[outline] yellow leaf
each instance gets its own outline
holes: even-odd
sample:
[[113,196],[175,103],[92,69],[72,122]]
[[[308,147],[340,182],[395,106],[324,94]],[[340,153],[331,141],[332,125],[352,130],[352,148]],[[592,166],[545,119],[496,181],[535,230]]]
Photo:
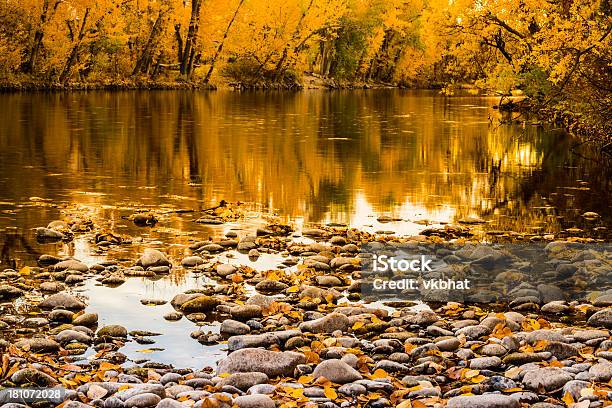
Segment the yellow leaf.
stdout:
[[384,370],[382,369],[378,369],[369,377],[372,379],[378,379],[385,378],[389,377],[388,373]]
[[337,394],[335,390],[333,388],[329,387],[324,387],[324,392],[325,396],[331,400],[335,400],[337,398]]
[[467,370],[465,373],[465,377],[466,379],[470,379],[475,377],[479,375],[480,374],[479,370]]
[[314,381],[314,379],[312,376],[308,375],[302,375],[298,380],[298,382],[302,384],[306,384],[310,383]]
[[562,399],[562,400],[568,407],[575,403],[575,401],[571,394],[568,392],[566,392]]
[[296,293],[300,291],[299,286],[295,285],[287,289],[287,292],[290,293]]
[[483,375],[478,375],[474,377],[471,380],[472,383],[478,383],[482,382],[486,380],[486,377]]
[[412,408],[427,408],[427,407],[423,402],[416,400],[412,402]]
[[360,321],[356,321],[352,327],[352,330],[357,330],[364,326],[365,325],[364,322]]
[[19,273],[23,276],[27,276],[31,275],[31,268],[27,266],[25,266],[19,270]]
[[396,406],[396,408],[413,408],[413,406],[410,400],[405,400]]

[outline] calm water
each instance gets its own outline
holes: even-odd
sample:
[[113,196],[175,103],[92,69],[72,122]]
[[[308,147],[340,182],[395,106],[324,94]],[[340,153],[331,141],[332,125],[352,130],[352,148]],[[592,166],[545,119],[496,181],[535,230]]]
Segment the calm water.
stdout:
[[[371,230],[388,230],[403,234],[417,233],[427,223],[438,225],[476,216],[488,221],[483,228],[543,234],[579,227],[588,236],[608,236],[603,227],[610,226],[610,172],[585,145],[579,146],[562,132],[531,125],[498,125],[498,112],[491,108],[497,99],[470,96],[446,98],[431,92],[385,90],[377,91],[309,91],[298,93],[168,92],[110,92],[34,94],[0,94],[0,196],[1,266],[32,264],[41,253],[72,255],[91,264],[104,257],[82,237],[68,244],[39,245],[33,238],[31,229],[76,212],[92,218],[100,226],[137,238],[138,243],[112,255],[130,263],[145,246],[156,245],[180,260],[190,239],[222,234],[231,228],[245,231],[264,220],[255,216],[246,223],[212,227],[192,223],[194,215],[163,216],[155,229],[138,229],[120,217],[139,209],[195,209],[207,207],[221,200],[251,202],[253,207],[299,225],[310,223],[340,222]],[[103,323],[122,323],[131,328],[165,332],[154,347],[173,345],[182,352],[163,352],[140,356],[183,365],[200,365],[190,359],[203,348],[187,335],[196,325],[185,320],[171,324],[160,318],[171,306],[145,307],[138,302],[143,297],[171,298],[174,294],[202,284],[197,278],[182,270],[160,280],[132,279],[116,290],[97,286],[91,280],[83,289]],[[602,215],[598,222],[587,222],[579,216],[589,210]],[[273,267],[277,260],[264,256],[254,268]],[[375,220],[380,215],[399,217],[403,221],[381,224]],[[129,345],[135,356],[148,346]],[[150,315],[143,328],[142,314]]]

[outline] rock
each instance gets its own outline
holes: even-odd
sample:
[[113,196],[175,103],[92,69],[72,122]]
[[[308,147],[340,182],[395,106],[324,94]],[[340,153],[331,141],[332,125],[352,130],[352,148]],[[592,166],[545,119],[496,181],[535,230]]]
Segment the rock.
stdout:
[[557,331],[549,330],[536,330],[528,333],[525,339],[528,343],[534,345],[539,341],[544,340],[550,342],[554,341],[557,342],[567,342],[566,337],[561,333]]
[[61,261],[52,266],[51,270],[58,271],[68,270],[82,272],[86,272],[90,269],[85,264],[75,259],[70,259]]
[[253,386],[259,384],[263,384],[268,382],[268,377],[266,374],[258,372],[245,372],[243,373],[234,373],[229,376],[222,379],[217,385],[218,388],[221,388],[227,385],[229,385],[239,389],[243,391],[247,390]]
[[252,304],[241,305],[235,306],[230,309],[230,314],[234,319],[241,320],[248,320],[262,316],[262,309],[260,306]]
[[612,306],[612,293],[608,293],[602,295],[598,297],[593,301],[593,305],[597,307],[605,307]]
[[25,368],[17,371],[11,376],[11,381],[16,384],[26,384],[30,383],[45,387],[57,385],[57,381],[52,377],[47,374],[37,370],[33,368]]
[[74,319],[72,323],[76,326],[87,326],[85,327],[95,326],[98,322],[98,317],[97,313],[85,313],[81,315],[80,315],[75,318]]
[[49,242],[64,240],[65,236],[61,232],[46,228],[40,227],[36,229],[36,237],[38,241]]
[[588,320],[588,324],[594,327],[604,327],[612,330],[612,308],[607,308],[594,313]]
[[537,391],[542,387],[544,388],[546,392],[552,392],[562,388],[565,384],[573,379],[572,375],[560,368],[554,367],[546,367],[544,368],[539,368],[527,371],[524,376],[522,381],[526,388]]
[[608,382],[612,377],[612,363],[599,363],[594,365],[589,369],[589,373],[591,380],[599,382]]
[[539,353],[523,352],[518,352],[516,353],[512,353],[503,358],[503,362],[506,364],[519,366],[523,364],[534,362],[538,362],[544,360],[543,356]]
[[156,408],[185,408],[185,405],[180,402],[175,400],[171,398],[163,398],[156,406]]
[[306,332],[319,333],[331,333],[337,330],[344,332],[350,327],[350,323],[349,319],[346,315],[338,313],[330,313],[330,314],[318,319],[303,322],[299,325],[299,329]]
[[545,345],[543,351],[552,353],[551,354],[559,360],[563,360],[575,356],[579,356],[579,350],[575,347],[570,344],[560,342],[552,341]]
[[568,382],[564,386],[562,391],[562,395],[566,395],[568,392],[573,397],[575,401],[578,401],[581,397],[580,391],[584,388],[588,388],[591,384],[587,381],[573,380]]
[[0,299],[6,299],[8,300],[16,298],[22,296],[24,292],[20,289],[10,285],[0,285]]
[[183,315],[182,313],[176,312],[168,312],[170,313],[166,313],[163,317],[165,320],[172,321],[177,321],[181,319],[182,319]]
[[234,266],[229,264],[221,264],[217,265],[216,270],[217,275],[218,275],[224,278],[236,272],[237,270],[238,269]]
[[345,395],[350,396],[356,396],[361,395],[366,393],[367,391],[366,387],[360,384],[354,383],[348,383],[350,384],[345,384],[338,388],[338,392]]
[[211,296],[202,295],[188,301],[184,303],[180,306],[181,311],[186,314],[193,313],[209,312],[215,308],[219,304],[219,300]]
[[122,326],[118,325],[108,325],[99,329],[96,335],[99,337],[125,338],[126,338],[128,333],[126,328]]
[[35,338],[22,339],[16,342],[14,345],[21,349],[27,349],[32,352],[37,353],[50,353],[58,351],[60,347],[60,344],[53,340],[44,338],[34,337]]
[[233,336],[228,339],[228,351],[234,351],[244,349],[262,347],[266,348],[274,344],[280,343],[278,337],[273,333],[261,333],[263,334],[251,335],[239,335]]
[[435,343],[439,350],[444,351],[453,351],[457,350],[460,346],[461,344],[460,340],[454,337],[452,338],[444,339],[439,341]]
[[232,335],[241,335],[246,334],[250,332],[250,326],[235,320],[227,319],[222,322],[220,329],[220,332]]
[[183,267],[194,267],[205,263],[204,259],[202,257],[198,256],[188,256],[183,259],[181,263]]
[[137,260],[136,264],[146,269],[150,267],[165,266],[171,266],[170,262],[167,258],[165,254],[155,249],[147,248],[142,256]]
[[251,348],[247,348],[233,352],[219,363],[217,370],[218,374],[226,373],[247,372],[260,372],[266,374],[270,378],[278,376],[292,376],[297,365],[305,363],[305,355],[293,352],[275,352],[267,350]]
[[75,314],[71,311],[66,310],[62,309],[56,309],[52,311],[51,311],[48,316],[50,321],[55,322],[67,323],[71,323],[73,320]]
[[85,309],[86,305],[75,297],[64,292],[60,292],[52,295],[43,300],[38,306],[43,309],[56,309],[56,308],[72,310],[78,310]]
[[255,289],[260,292],[265,293],[279,293],[283,291],[289,287],[288,285],[282,282],[275,280],[269,280],[265,279],[267,280],[263,280],[255,285]]
[[336,359],[329,360],[325,360],[318,364],[313,373],[314,378],[324,377],[335,383],[344,384],[354,382],[363,378],[361,374],[356,370],[343,361]]
[[55,293],[60,292],[65,289],[65,287],[62,283],[54,281],[50,281],[52,282],[44,282],[40,285],[39,289],[44,292]]
[[475,358],[469,361],[469,365],[470,369],[479,370],[494,369],[498,367],[502,364],[502,360],[498,357],[495,356],[491,357],[485,357]]
[[141,394],[135,395],[125,400],[125,407],[144,408],[156,406],[161,400],[160,396],[152,393],[143,393]]
[[520,402],[508,396],[497,394],[482,394],[484,395],[464,396],[454,397],[449,400],[446,407],[449,408],[520,408]]
[[277,299],[274,297],[261,294],[255,294],[249,298],[246,302],[247,305],[256,305],[260,306],[260,308],[264,309],[268,309]]
[[55,340],[61,344],[66,344],[72,342],[76,342],[83,343],[87,344],[91,342],[91,338],[86,334],[82,332],[74,330],[67,329],[62,331],[55,336]]
[[240,396],[234,399],[233,403],[239,407],[237,408],[275,408],[275,404],[273,400],[268,396],[263,394],[255,394],[249,395]]
[[338,277],[329,275],[320,275],[315,278],[318,285],[328,287],[341,286],[344,284],[343,283]]

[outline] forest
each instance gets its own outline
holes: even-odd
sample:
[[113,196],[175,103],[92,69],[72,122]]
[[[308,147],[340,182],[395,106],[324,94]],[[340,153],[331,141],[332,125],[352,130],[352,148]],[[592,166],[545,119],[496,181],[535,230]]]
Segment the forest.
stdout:
[[170,0],[0,0],[0,82],[5,89],[23,85],[69,87],[81,85],[154,86],[165,87],[179,84],[207,87],[229,85],[247,88],[302,88],[305,78],[315,78],[321,83],[334,87],[376,84],[412,87],[442,87],[451,95],[456,88],[466,86],[501,95],[520,94],[528,97],[533,106],[565,120],[565,115],[586,123],[601,133],[609,133],[609,115],[612,104],[612,51],[611,40],[612,22],[610,0]]

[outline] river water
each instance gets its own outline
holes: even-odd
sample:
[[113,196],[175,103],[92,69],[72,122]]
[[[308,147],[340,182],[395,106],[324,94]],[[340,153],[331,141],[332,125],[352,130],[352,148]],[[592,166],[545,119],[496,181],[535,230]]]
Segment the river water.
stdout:
[[[607,237],[610,220],[610,171],[597,160],[593,152],[561,131],[532,124],[500,125],[498,112],[492,108],[498,99],[465,95],[445,98],[433,91],[361,90],[353,91],[255,92],[251,93],[170,91],[43,93],[0,94],[0,229],[2,238],[1,267],[33,265],[40,254],[47,253],[76,256],[90,265],[106,257],[83,238],[64,244],[38,244],[31,230],[75,212],[104,224],[105,228],[134,237],[135,244],[113,255],[124,262],[135,260],[143,247],[157,245],[179,260],[191,240],[221,235],[232,229],[245,232],[273,217],[298,226],[314,223],[343,223],[366,230],[413,234],[429,225],[438,226],[467,219],[480,219],[486,222],[477,226],[484,230],[511,230],[530,235],[561,234]],[[185,366],[207,364],[222,353],[219,348],[194,361],[204,348],[186,334],[195,326],[185,319],[171,323],[161,319],[171,306],[142,306],[138,300],[147,297],[170,299],[173,295],[203,284],[196,277],[181,269],[160,279],[133,278],[118,288],[105,288],[91,279],[80,290],[90,298],[88,310],[99,312],[101,323],[122,323],[129,328],[164,332],[154,347],[168,348],[141,356]],[[207,208],[222,200],[247,202],[254,214],[244,223],[210,227],[192,222],[197,214],[164,215],[156,228],[139,228],[120,217],[139,209],[150,209],[159,214],[175,210]],[[254,268],[275,267],[277,258],[265,255]],[[137,357],[142,346],[130,344],[126,351]],[[580,216],[587,211],[601,215],[592,222]],[[377,222],[380,215],[399,219],[392,223]],[[218,330],[218,323],[211,322],[209,330]]]

